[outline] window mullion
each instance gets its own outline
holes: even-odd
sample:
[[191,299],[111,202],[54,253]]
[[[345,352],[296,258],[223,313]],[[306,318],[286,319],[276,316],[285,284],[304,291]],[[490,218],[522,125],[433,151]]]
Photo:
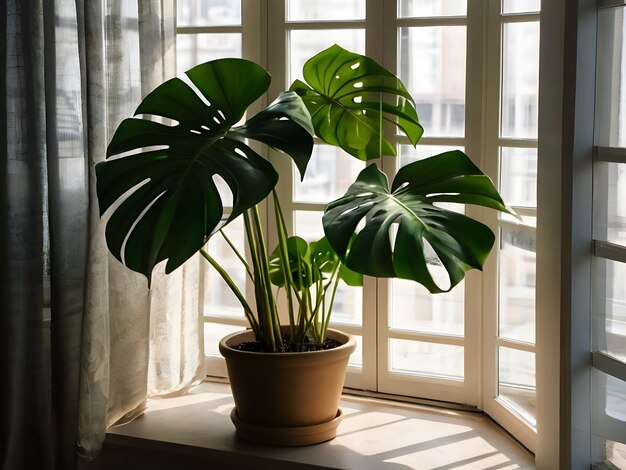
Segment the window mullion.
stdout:
[[605,373],[626,382],[626,363],[607,354],[599,351],[594,351],[592,354],[592,367],[593,367]]
[[622,263],[626,263],[626,247],[621,245],[616,244],[609,242],[598,240],[593,240],[593,250],[595,256],[615,261]]

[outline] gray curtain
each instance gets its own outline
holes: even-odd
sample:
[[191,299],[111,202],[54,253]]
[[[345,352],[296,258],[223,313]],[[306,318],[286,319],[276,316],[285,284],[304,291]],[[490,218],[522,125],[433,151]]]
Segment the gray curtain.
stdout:
[[70,469],[76,467],[76,451],[89,460],[100,452],[107,426],[141,413],[149,396],[183,393],[202,377],[202,331],[197,298],[198,264],[197,258],[169,277],[157,272],[150,291],[144,278],[123,268],[107,251],[104,241],[104,224],[96,208],[94,164],[104,159],[106,146],[120,120],[131,115],[142,97],[156,85],[174,74],[174,21],[173,0],[11,0],[0,2],[0,59],[4,72],[0,79],[0,103],[5,112],[0,159],[0,449],[1,469]]

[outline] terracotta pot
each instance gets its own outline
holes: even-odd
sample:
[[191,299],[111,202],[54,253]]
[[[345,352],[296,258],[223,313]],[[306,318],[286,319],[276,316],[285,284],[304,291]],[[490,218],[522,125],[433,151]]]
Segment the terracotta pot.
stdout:
[[326,336],[342,343],[340,347],[321,351],[286,353],[266,353],[239,351],[229,347],[247,341],[254,341],[254,334],[249,330],[228,335],[219,342],[220,353],[225,357],[232,392],[236,407],[231,416],[239,435],[246,439],[268,444],[283,445],[306,445],[325,441],[334,438],[342,415],[338,407],[343,386],[349,357],[356,347],[354,337],[330,328]]

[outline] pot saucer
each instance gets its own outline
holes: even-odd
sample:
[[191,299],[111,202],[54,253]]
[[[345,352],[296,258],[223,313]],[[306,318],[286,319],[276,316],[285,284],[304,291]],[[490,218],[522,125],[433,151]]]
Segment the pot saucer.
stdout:
[[343,413],[341,409],[338,409],[336,417],[330,421],[323,423],[314,425],[297,427],[268,427],[246,423],[240,420],[236,408],[233,408],[230,415],[232,421],[236,429],[238,435],[245,440],[266,445],[285,446],[303,446],[321,443],[333,439],[336,435],[337,428],[343,419]]

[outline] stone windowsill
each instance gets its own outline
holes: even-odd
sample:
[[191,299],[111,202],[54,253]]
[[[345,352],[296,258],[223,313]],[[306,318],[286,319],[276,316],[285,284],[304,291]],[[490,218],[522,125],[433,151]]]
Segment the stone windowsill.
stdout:
[[343,395],[341,404],[345,417],[334,440],[319,445],[297,448],[283,448],[250,444],[237,437],[229,417],[233,404],[228,384],[205,382],[193,390],[191,394],[176,398],[151,401],[145,414],[130,423],[110,429],[105,440],[105,449],[98,468],[128,469],[147,468],[154,470],[169,468],[214,468],[297,469],[301,468],[384,469],[520,469],[535,468],[532,456],[485,416],[479,413],[446,410],[437,408]]

